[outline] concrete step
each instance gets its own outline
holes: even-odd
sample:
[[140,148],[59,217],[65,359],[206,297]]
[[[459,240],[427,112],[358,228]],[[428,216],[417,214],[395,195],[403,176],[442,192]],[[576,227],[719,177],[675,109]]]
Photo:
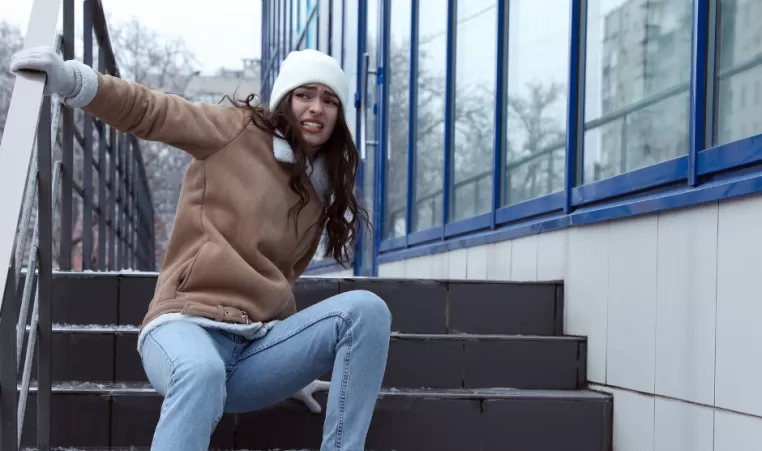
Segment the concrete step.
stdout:
[[[390,348],[384,381],[384,386],[412,388],[479,388],[499,386],[527,389],[579,389],[586,385],[586,341],[585,337],[451,334],[415,334],[391,333]],[[147,382],[136,347],[138,326],[98,325],[58,325],[54,326],[53,349],[53,381],[74,380],[104,382]],[[322,377],[330,381],[330,372]]]
[[[561,335],[563,316],[563,285],[559,282],[518,283],[512,282],[455,281],[360,278],[337,279],[319,278],[300,278],[294,290],[298,308],[302,309],[342,292],[359,289],[371,290],[387,302],[393,317],[392,330],[404,333],[433,334],[453,333],[523,335]],[[157,278],[156,273],[122,272],[55,272],[53,280],[54,306],[54,322],[80,324],[108,324],[129,325],[141,323],[153,294]]]
[[[611,449],[612,399],[610,395],[593,391],[520,390],[509,389],[457,390],[402,390],[386,389],[380,394],[368,436],[367,448],[378,451],[481,450],[520,451],[607,451]],[[53,446],[70,447],[148,447],[158,418],[161,400],[149,386],[137,384],[69,384],[54,386],[53,405]],[[236,415],[225,415],[213,434],[212,447],[216,449],[283,450],[318,449],[325,415],[312,414],[299,403],[289,400],[262,411]],[[35,431],[35,397],[33,388],[26,417],[23,443],[31,447]],[[325,406],[325,394],[321,393],[318,400]]]

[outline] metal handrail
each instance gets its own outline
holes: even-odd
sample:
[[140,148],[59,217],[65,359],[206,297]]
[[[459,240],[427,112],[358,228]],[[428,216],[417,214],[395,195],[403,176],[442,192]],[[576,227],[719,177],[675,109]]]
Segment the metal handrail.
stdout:
[[[0,221],[0,262],[10,262],[13,253],[18,215],[21,209],[26,181],[27,168],[31,159],[36,139],[36,128],[42,109],[43,92],[45,81],[44,75],[25,73],[17,75],[8,111],[5,129],[0,146],[0,177],[3,181],[4,197],[2,205],[3,215]],[[23,47],[54,46],[56,37],[55,30],[61,3],[57,0],[34,0]],[[0,271],[0,290],[5,293],[8,274],[4,271]],[[0,300],[0,313],[5,301]]]
[[[35,357],[38,361],[35,389],[37,404],[37,448],[50,448],[52,376],[52,316],[53,226],[59,195],[61,199],[60,268],[72,270],[73,228],[72,196],[79,194],[83,200],[83,219],[97,214],[99,221],[84,220],[94,225],[82,229],[82,238],[93,250],[84,247],[82,269],[92,269],[89,261],[98,243],[98,269],[136,268],[150,271],[154,269],[154,219],[149,186],[138,140],[134,136],[119,132],[105,124],[95,127],[91,116],[85,113],[83,131],[77,130],[72,109],[64,108],[58,96],[43,97],[44,76],[32,73],[21,73],[16,79],[0,148],[0,177],[4,182],[3,216],[0,220],[0,258],[9,264],[7,271],[0,271],[0,287],[4,290],[0,302],[0,450],[15,451],[19,449]],[[74,0],[63,0],[63,37],[55,33],[61,1],[57,0],[34,0],[24,48],[53,44],[68,60],[74,57]],[[99,72],[119,76],[100,0],[84,0],[84,35],[91,47],[94,34],[99,48]],[[74,177],[74,138],[79,138],[85,161],[84,180],[79,186]],[[51,160],[57,145],[62,146],[62,159],[54,164]],[[85,45],[84,63],[93,66],[93,53]],[[97,173],[97,185],[93,186],[93,168]],[[17,384],[22,355],[21,384]],[[92,156],[98,151],[97,163]],[[23,354],[25,336],[27,351]],[[97,209],[93,208],[97,196]]]

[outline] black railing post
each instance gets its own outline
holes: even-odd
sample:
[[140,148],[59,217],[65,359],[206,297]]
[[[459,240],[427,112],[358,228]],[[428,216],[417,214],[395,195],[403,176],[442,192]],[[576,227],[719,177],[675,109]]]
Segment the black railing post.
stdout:
[[[38,332],[37,345],[38,367],[37,418],[37,449],[48,450],[50,446],[51,398],[52,380],[52,320],[51,316],[52,300],[52,214],[51,125],[51,97],[45,96],[43,102],[37,132],[38,154],[38,219],[39,235],[38,258]],[[32,268],[26,277],[35,277]]]
[[17,435],[17,404],[18,400],[17,385],[17,373],[18,367],[14,350],[16,349],[16,320],[19,308],[16,294],[15,265],[15,259],[12,258],[6,281],[5,290],[0,317],[5,319],[0,321],[0,342],[3,343],[4,352],[0,353],[0,450],[14,451],[18,450]]
[[[92,269],[93,227],[92,219],[93,211],[93,151],[92,147],[93,135],[93,122],[91,116],[85,115],[83,127],[83,151],[84,155],[83,170],[84,174],[83,181],[82,244],[82,270]],[[83,11],[83,63],[92,67],[93,63],[93,45],[92,0],[84,0]]]
[[110,127],[109,139],[110,147],[110,158],[109,181],[110,183],[108,209],[108,217],[110,224],[109,230],[108,261],[108,270],[113,270],[117,268],[116,259],[117,234],[116,223],[116,202],[117,192],[116,171],[116,157],[118,149],[117,136],[116,128]]
[[122,246],[123,232],[123,220],[122,211],[123,199],[122,190],[123,184],[121,183],[123,171],[123,156],[125,147],[124,140],[124,133],[118,132],[117,142],[118,142],[116,158],[117,166],[117,173],[114,179],[115,186],[114,187],[117,199],[115,213],[116,240],[115,244],[116,252],[115,269],[122,269],[123,250]]
[[[108,126],[102,121],[99,136],[98,181],[99,185],[98,204],[98,269],[103,270],[107,269],[106,264],[107,231],[106,226],[108,207],[106,192],[106,177],[107,173],[106,158],[106,135]],[[98,69],[101,73],[106,73],[106,53],[103,46],[99,46]]]
[[138,220],[138,208],[136,183],[138,179],[137,172],[138,167],[137,160],[137,155],[139,151],[137,147],[137,140],[132,136],[131,144],[132,152],[131,157],[132,155],[130,170],[130,180],[131,222],[131,236],[130,269],[135,269],[137,261],[138,239],[138,229],[139,225]]
[[131,149],[130,136],[125,134],[123,137],[124,151],[122,158],[122,204],[121,208],[122,220],[122,256],[120,260],[120,268],[127,268],[128,264],[128,255],[129,249],[128,245],[129,233],[129,188],[128,184],[129,178],[129,164],[131,153]]
[[[74,111],[70,108],[62,108],[63,129],[61,187],[61,220],[59,241],[60,245],[58,261],[58,266],[63,270],[70,270],[72,263],[73,209],[74,133]],[[75,41],[74,28],[74,0],[63,0],[63,56],[65,60],[74,59],[74,45]]]

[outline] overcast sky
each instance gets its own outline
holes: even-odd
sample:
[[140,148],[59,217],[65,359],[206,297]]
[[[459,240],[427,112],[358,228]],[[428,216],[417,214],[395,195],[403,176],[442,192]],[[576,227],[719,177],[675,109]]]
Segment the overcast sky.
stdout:
[[[214,71],[221,66],[232,68],[241,68],[241,58],[250,57],[259,57],[261,53],[261,0],[218,0],[195,3],[184,0],[101,0],[107,13],[118,23],[136,18],[142,23],[156,30],[167,37],[182,37],[196,54],[204,72]],[[0,19],[13,23],[25,29],[28,22],[33,0],[1,0]],[[75,0],[77,11],[81,10],[82,0]],[[81,20],[78,20],[77,30],[81,35]]]

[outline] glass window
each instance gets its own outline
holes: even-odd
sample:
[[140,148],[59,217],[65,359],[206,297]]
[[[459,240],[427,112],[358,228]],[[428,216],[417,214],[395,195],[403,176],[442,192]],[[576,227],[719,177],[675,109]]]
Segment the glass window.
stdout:
[[332,3],[332,8],[331,41],[331,53],[334,58],[338,60],[340,64],[343,63],[342,58],[342,42],[343,20],[343,6],[344,0],[334,0]]
[[410,80],[411,14],[411,2],[407,0],[391,0],[390,36],[389,43],[388,120],[389,120],[386,158],[386,202],[384,226],[384,238],[390,238],[406,235],[407,178],[408,144],[410,117],[409,107],[410,97]]
[[282,16],[280,20],[281,25],[282,29],[281,36],[282,34],[282,46],[283,50],[282,54],[282,58],[286,59],[285,58],[291,49],[290,39],[289,24],[289,11],[291,0],[284,0],[282,8]]
[[[564,186],[566,122],[568,84],[570,7],[567,2],[556,0],[515,0],[510,3],[509,21],[509,39],[507,89],[507,142],[502,205],[509,205],[529,200],[562,190]],[[610,61],[616,64],[616,53],[611,53]],[[555,14],[546,14],[553,9]]]
[[589,0],[588,7],[584,153],[583,182],[588,183],[655,164],[687,154],[689,145],[689,95],[692,21],[692,0],[651,1],[647,0]]
[[497,0],[469,0],[457,2],[457,36],[455,85],[456,89],[453,169],[452,206],[450,214],[452,222],[491,211],[492,199],[492,166],[493,158],[497,25]]
[[343,69],[349,80],[349,89],[350,97],[346,106],[346,117],[347,123],[357,143],[357,116],[354,99],[354,95],[358,90],[357,88],[359,79],[357,71],[358,51],[357,45],[358,41],[358,34],[359,14],[357,2],[348,0],[345,4],[346,8],[345,14],[346,16],[343,40],[344,54]]
[[[316,11],[316,14],[312,17],[311,21],[307,25],[307,33],[305,45],[305,48],[317,49],[318,42],[318,29],[319,11]],[[306,0],[305,18],[309,18],[309,15],[313,8],[318,4],[318,0]]]
[[[762,24],[757,20],[749,21],[749,16],[758,18],[762,11],[762,0],[721,0],[719,4],[718,25],[719,52],[716,71],[717,77],[715,111],[715,144],[723,144],[762,133],[762,129],[753,121],[762,114],[762,107],[759,103],[759,84],[762,76]],[[747,86],[754,86],[753,102],[747,98]],[[733,93],[738,93],[739,98],[733,101]]]
[[[364,187],[364,203],[370,218],[373,218],[374,212],[375,184],[376,180],[375,176],[376,170],[375,160],[376,152],[380,151],[383,156],[383,149],[379,149],[376,127],[378,123],[375,115],[378,109],[373,107],[377,102],[377,82],[374,68],[377,68],[378,32],[378,25],[380,0],[367,0],[366,47],[365,51],[369,54],[368,70],[374,73],[367,73],[367,81],[365,121],[366,135],[363,189]],[[372,268],[373,260],[375,251],[372,230],[367,230],[362,245],[362,268],[367,269]]]
[[419,17],[417,95],[417,144],[415,187],[414,232],[442,225],[444,159],[446,74],[447,56],[447,8],[443,8],[440,0],[420,0]]
[[296,46],[299,35],[301,31],[300,12],[302,5],[301,6],[302,0],[291,0],[292,4],[293,11],[291,17],[291,45],[293,49]]

